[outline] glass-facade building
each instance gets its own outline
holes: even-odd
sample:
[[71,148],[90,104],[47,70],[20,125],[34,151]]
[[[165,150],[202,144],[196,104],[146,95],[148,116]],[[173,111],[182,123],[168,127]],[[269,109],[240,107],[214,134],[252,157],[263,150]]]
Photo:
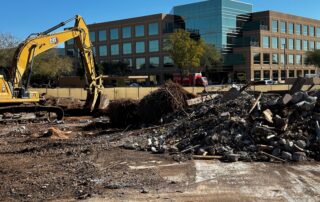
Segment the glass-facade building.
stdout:
[[183,5],[173,7],[172,13],[175,15],[181,16],[185,22],[185,25],[187,30],[199,32],[200,36],[206,43],[213,44],[219,49],[223,51],[230,52],[233,44],[232,38],[238,33],[241,28],[241,22],[239,25],[239,16],[243,16],[243,20],[247,20],[252,12],[252,5],[238,1],[232,0],[209,0],[205,1],[199,2]]

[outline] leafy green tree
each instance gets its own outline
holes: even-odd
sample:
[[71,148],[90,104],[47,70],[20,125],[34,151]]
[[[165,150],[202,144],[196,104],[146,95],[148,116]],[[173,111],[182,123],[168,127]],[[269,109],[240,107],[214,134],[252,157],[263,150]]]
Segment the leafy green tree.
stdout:
[[19,42],[14,36],[8,33],[0,33],[0,66],[2,73],[5,73],[6,75],[7,68],[11,66],[12,61],[17,45],[18,47]]
[[319,68],[320,68],[320,50],[317,50],[313,51],[307,52],[306,61],[306,63],[310,65],[314,65]]
[[58,81],[61,75],[62,76],[69,75],[73,70],[73,62],[72,58],[69,57],[59,56],[57,52],[53,50],[52,50],[41,54],[36,57],[34,61],[34,64],[32,72],[32,76],[33,80],[37,80],[37,78],[41,78],[42,82],[42,83],[46,83],[50,84],[50,83]]
[[179,29],[174,32],[174,33],[170,35],[169,39],[166,44],[166,49],[169,53],[176,66],[180,69],[181,73],[186,72],[187,72],[192,68],[196,68],[200,66],[200,60],[204,52],[205,48],[204,42],[201,40],[195,40],[190,37],[190,33],[184,30],[180,29]]
[[221,65],[222,61],[221,53],[216,49],[214,45],[208,44],[206,44],[204,49],[205,49],[204,53],[201,58],[201,66],[204,67],[207,72],[209,72],[215,69],[216,67]]

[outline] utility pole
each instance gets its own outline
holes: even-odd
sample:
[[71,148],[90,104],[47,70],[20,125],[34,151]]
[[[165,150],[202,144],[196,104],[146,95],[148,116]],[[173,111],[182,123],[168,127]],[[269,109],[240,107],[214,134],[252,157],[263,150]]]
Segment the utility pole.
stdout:
[[[286,79],[287,75],[286,68],[286,64],[287,60],[286,55],[286,43],[284,43],[283,45],[282,43],[283,49],[284,58],[283,63],[283,68],[285,72],[285,78],[283,79]],[[281,80],[282,80],[281,76],[282,78],[282,72],[280,72],[280,76]]]

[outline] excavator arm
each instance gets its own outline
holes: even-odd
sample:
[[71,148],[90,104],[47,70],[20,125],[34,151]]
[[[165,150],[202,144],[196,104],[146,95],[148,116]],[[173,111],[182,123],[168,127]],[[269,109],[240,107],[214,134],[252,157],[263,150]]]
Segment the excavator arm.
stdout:
[[[92,112],[96,104],[98,97],[100,97],[103,87],[102,81],[102,77],[97,75],[95,71],[95,65],[94,58],[92,50],[92,45],[89,36],[89,31],[87,27],[85,22],[81,16],[78,15],[73,18],[59,24],[53,27],[42,33],[34,34],[29,37],[22,43],[20,45],[16,51],[11,71],[11,81],[15,90],[21,88],[27,89],[29,84],[34,58],[38,55],[48,50],[53,48],[58,45],[67,41],[74,39],[77,47],[80,51],[81,57],[82,57],[86,75],[87,82],[89,85],[86,105],[90,108]],[[74,19],[75,23],[74,27],[65,30],[61,32],[53,33],[51,35],[51,32],[63,26],[69,22]],[[30,71],[26,82],[22,79],[26,71]]]

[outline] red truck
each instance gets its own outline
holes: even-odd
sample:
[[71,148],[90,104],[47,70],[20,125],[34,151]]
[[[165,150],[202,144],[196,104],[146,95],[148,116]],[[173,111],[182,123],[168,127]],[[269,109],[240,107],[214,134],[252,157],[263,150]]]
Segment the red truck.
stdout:
[[184,86],[208,86],[208,82],[207,78],[202,76],[202,73],[190,73],[189,75],[183,76],[182,80],[181,78],[181,74],[179,73],[174,73],[173,76],[173,82],[178,83]]

